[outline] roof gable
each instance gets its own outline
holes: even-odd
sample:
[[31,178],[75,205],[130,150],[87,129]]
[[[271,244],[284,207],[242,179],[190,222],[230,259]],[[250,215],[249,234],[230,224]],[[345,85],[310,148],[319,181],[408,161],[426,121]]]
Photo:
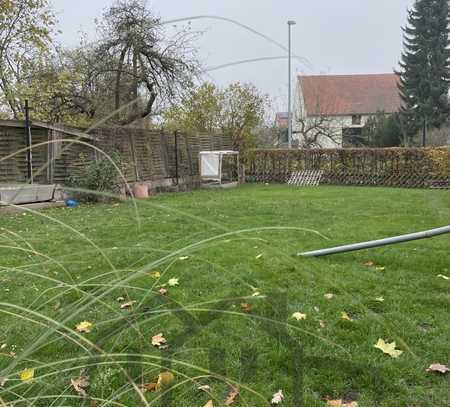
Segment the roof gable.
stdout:
[[371,74],[367,75],[326,75],[300,76],[299,81],[302,91],[307,116],[332,115],[373,114],[379,111],[383,111],[387,113],[393,113],[399,110],[401,105],[401,101],[397,85],[399,80],[397,74]]

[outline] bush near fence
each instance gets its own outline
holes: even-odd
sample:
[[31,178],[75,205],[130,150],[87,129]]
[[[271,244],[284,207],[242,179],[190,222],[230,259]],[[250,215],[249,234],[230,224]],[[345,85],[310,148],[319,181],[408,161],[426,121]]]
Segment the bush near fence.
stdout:
[[321,184],[338,185],[364,185],[387,186],[415,188],[450,188],[450,148],[405,148],[359,149],[312,149],[308,150],[266,149],[254,149],[247,152],[244,158],[247,182],[286,183],[292,173],[296,171],[311,170],[322,171]]

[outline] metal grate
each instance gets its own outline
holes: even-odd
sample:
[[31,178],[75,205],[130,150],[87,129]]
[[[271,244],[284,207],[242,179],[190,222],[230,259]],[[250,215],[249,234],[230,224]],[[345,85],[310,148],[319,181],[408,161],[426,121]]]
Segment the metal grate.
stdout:
[[288,181],[288,185],[305,186],[319,186],[323,173],[323,171],[319,170],[305,170],[303,171],[297,171],[292,173]]

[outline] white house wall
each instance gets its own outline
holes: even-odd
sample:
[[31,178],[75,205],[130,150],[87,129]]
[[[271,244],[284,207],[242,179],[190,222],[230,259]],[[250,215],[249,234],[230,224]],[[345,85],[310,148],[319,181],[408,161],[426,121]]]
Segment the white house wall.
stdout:
[[[371,116],[372,115],[361,115],[361,125],[353,126],[352,119],[352,115],[346,116],[327,116],[326,119],[329,123],[330,132],[337,135],[335,137],[335,142],[326,137],[322,136],[317,139],[318,143],[323,148],[343,148],[342,132],[343,128],[356,127],[363,127]],[[293,117],[293,131],[294,129],[293,139],[298,141],[300,146],[302,145],[302,135],[299,133],[294,133],[301,129],[299,122],[305,119],[307,125],[312,123],[318,118],[314,117],[308,117],[304,102],[303,93],[300,86],[298,86],[295,93]]]

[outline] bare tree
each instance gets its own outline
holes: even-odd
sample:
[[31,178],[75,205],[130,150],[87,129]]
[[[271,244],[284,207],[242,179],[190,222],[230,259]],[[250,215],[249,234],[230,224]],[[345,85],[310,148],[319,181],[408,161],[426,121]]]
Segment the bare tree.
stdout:
[[299,148],[323,148],[330,145],[337,146],[339,145],[342,139],[342,126],[336,118],[323,114],[317,116],[307,117],[300,117],[296,119],[296,129],[293,133],[299,135]]
[[128,114],[120,119],[121,124],[127,124],[150,115],[157,98],[176,98],[191,87],[193,78],[198,72],[195,49],[191,45],[198,34],[188,29],[182,30],[169,39],[163,37],[160,22],[148,9],[145,0],[117,0],[111,8],[105,12],[103,20],[99,25],[101,39],[96,50],[97,61],[102,61],[103,65],[100,74],[114,74],[113,90],[114,108],[119,109],[122,105],[132,103],[133,107]]

